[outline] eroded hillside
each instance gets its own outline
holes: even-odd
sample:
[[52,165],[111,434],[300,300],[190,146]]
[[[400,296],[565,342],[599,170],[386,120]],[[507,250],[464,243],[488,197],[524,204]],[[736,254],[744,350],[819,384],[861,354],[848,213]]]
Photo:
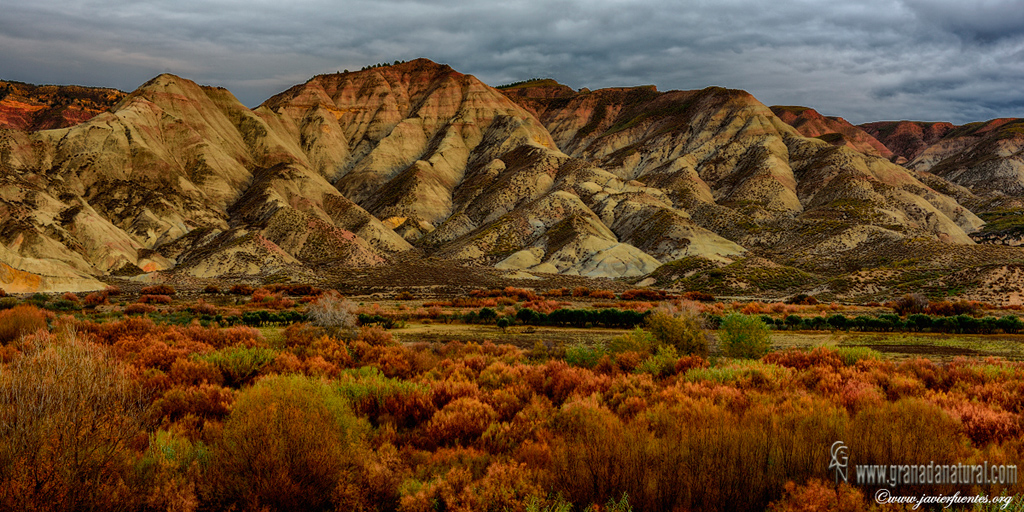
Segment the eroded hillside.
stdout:
[[[161,75],[120,100],[113,108],[73,127],[40,131],[9,129],[0,131],[0,280],[8,291],[92,288],[102,276],[170,272],[184,276],[256,276],[315,268],[319,272],[384,264],[408,252],[465,265],[488,265],[527,277],[532,273],[639,279],[670,263],[698,260],[700,269],[764,264],[796,269],[809,276],[794,285],[829,290],[828,275],[887,258],[916,244],[940,255],[945,247],[974,245],[969,235],[984,224],[964,204],[975,200],[974,184],[911,170],[889,162],[887,153],[839,120],[801,112],[804,134],[745,92],[725,89],[659,92],[652,87],[576,91],[551,81],[530,82],[499,90],[443,65],[423,60],[315,77],[249,110],[224,89],[201,86],[173,75]],[[821,138],[843,132],[844,146]],[[808,130],[826,131],[811,139]]]

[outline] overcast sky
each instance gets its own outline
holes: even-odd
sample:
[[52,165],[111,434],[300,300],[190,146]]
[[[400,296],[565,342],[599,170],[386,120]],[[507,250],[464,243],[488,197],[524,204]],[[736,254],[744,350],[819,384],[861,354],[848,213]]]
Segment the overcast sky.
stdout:
[[171,72],[203,84],[224,86],[250,107],[316,74],[426,56],[494,85],[536,77],[551,77],[574,88],[655,84],[660,90],[701,88],[716,85],[747,90],[766,104],[804,105],[855,122],[906,119],[961,123],[1000,117],[1024,117],[1024,0],[864,0],[860,1],[764,0],[666,1],[650,0],[536,0],[495,2],[479,0],[342,0],[270,0],[0,0],[0,78],[27,82],[108,86],[130,91],[159,73]]

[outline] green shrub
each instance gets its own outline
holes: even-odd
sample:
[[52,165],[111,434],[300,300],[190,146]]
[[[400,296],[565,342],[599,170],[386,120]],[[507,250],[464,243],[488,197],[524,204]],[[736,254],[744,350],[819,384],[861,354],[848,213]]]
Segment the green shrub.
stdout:
[[708,350],[708,337],[701,325],[699,317],[691,313],[685,313],[675,316],[663,311],[657,311],[647,317],[645,324],[647,329],[660,344],[665,344],[674,346],[678,353],[687,355],[694,354],[705,356]]
[[226,385],[233,387],[240,387],[255,378],[268,365],[276,358],[277,354],[273,349],[258,347],[251,348],[243,347],[232,347],[200,356],[196,359],[212,364],[222,372]]
[[723,351],[730,357],[755,359],[764,356],[769,351],[771,334],[766,324],[758,318],[737,313],[727,315],[722,321],[719,336]]
[[82,306],[78,303],[70,300],[61,298],[49,303],[45,303],[44,308],[55,311],[74,311],[81,310]]
[[658,341],[653,334],[637,326],[634,330],[612,339],[609,344],[609,351],[613,353],[620,353],[630,351],[646,354],[654,353],[658,346]]
[[580,343],[576,343],[566,348],[565,353],[565,361],[572,366],[588,368],[593,368],[605,353],[605,350],[601,347],[587,345]]
[[346,400],[329,383],[298,375],[268,377],[241,394],[224,426],[222,435],[214,447],[214,455],[205,490],[208,499],[226,509],[295,511],[318,510],[333,510],[332,497],[353,462],[356,450],[366,430],[366,424],[355,416]]
[[15,297],[4,297],[0,299],[0,310],[10,309],[18,305],[21,302]]
[[679,355],[674,346],[668,345],[663,345],[657,348],[657,353],[647,358],[640,363],[635,370],[635,373],[648,373],[655,377],[660,377],[672,374],[675,370],[676,363],[679,359]]
[[840,347],[835,350],[846,366],[852,366],[861,360],[882,360],[882,354],[874,350],[867,347]]

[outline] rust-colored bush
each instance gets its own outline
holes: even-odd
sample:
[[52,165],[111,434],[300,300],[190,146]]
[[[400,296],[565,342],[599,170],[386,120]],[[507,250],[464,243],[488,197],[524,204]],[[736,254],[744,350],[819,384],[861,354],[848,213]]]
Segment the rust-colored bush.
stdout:
[[322,335],[313,341],[306,347],[297,347],[293,350],[300,356],[305,356],[310,358],[319,357],[326,361],[337,365],[341,367],[349,367],[354,365],[354,359],[347,344],[342,340],[330,336]]
[[701,302],[715,302],[715,297],[711,294],[705,292],[697,291],[689,291],[682,294],[682,298],[686,300],[696,301]]
[[128,315],[143,314],[151,313],[156,311],[158,309],[156,307],[148,304],[138,303],[134,303],[128,305],[124,307],[123,312]]
[[308,347],[323,335],[321,331],[307,322],[290,324],[282,333],[284,337],[286,346],[290,349],[294,350],[301,351],[302,347]]
[[783,498],[771,504],[768,510],[772,512],[815,512],[825,510],[837,512],[858,512],[869,509],[868,503],[864,499],[863,493],[858,489],[844,482],[838,487],[824,482],[818,479],[812,479],[806,484],[797,486],[794,482],[790,481],[785,484]]
[[176,290],[172,287],[168,285],[155,285],[142,288],[140,292],[143,295],[166,295],[168,296],[176,294]]
[[76,303],[80,302],[80,299],[77,294],[70,292],[66,292],[60,297],[64,300],[70,301]]
[[837,351],[824,347],[816,347],[808,351],[796,348],[769,353],[762,358],[763,361],[769,363],[796,369],[805,369],[814,366],[822,366],[837,369],[843,367],[843,362]]
[[206,303],[203,299],[199,299],[195,304],[189,306],[188,309],[191,312],[195,314],[206,315],[216,315],[218,312],[218,308],[212,304]]
[[234,326],[221,328],[215,327],[204,327],[195,321],[190,325],[184,328],[176,326],[167,330],[180,336],[199,343],[205,344],[217,349],[236,346],[253,347],[266,346],[265,338],[258,328],[246,326]]
[[937,316],[949,316],[964,315],[977,316],[980,312],[982,305],[976,301],[970,301],[963,300],[955,302],[943,301],[933,302],[927,305],[924,309],[925,314]]
[[675,364],[675,372],[678,374],[682,374],[692,369],[701,368],[706,368],[710,367],[710,363],[704,358],[698,355],[690,355],[686,356],[680,357]]
[[965,433],[975,445],[981,447],[993,442],[997,443],[1016,438],[1020,433],[1021,422],[1018,416],[1007,411],[997,410],[979,403],[965,400],[961,400],[951,405],[950,410],[952,416],[960,419]]
[[171,365],[168,374],[170,379],[173,384],[181,386],[195,386],[205,384],[213,384],[218,386],[223,384],[223,377],[220,370],[210,363],[200,360],[194,360],[190,358],[177,358]]
[[359,333],[356,340],[365,342],[372,346],[387,346],[395,344],[392,334],[382,327],[374,325],[372,326],[364,326],[360,328]]
[[248,285],[242,284],[236,284],[229,289],[228,293],[235,295],[250,295],[254,292],[254,288]]
[[156,295],[146,294],[139,297],[137,302],[141,304],[169,304],[174,300],[168,295]]
[[437,408],[442,408],[451,402],[460,398],[472,398],[477,399],[480,395],[480,390],[477,383],[469,380],[458,379],[460,380],[446,379],[439,381],[433,381],[429,383],[431,391],[431,400]]
[[640,289],[632,289],[624,292],[620,295],[622,300],[633,301],[639,300],[646,301],[662,301],[670,298],[668,294],[662,290]]
[[557,289],[551,289],[544,292],[541,295],[545,297],[551,297],[556,298],[570,296],[572,295],[572,291],[567,288],[559,288]]
[[234,390],[210,383],[205,383],[197,386],[177,386],[172,388],[155,401],[152,407],[151,412],[153,419],[158,422],[175,422],[189,415],[206,420],[221,420],[227,417],[235,401],[237,394]]
[[105,292],[94,292],[88,294],[84,299],[84,305],[88,307],[93,307],[108,303],[108,294]]
[[33,333],[41,329],[46,329],[48,314],[44,311],[32,305],[21,304],[6,310],[0,311],[0,345],[5,345],[12,342],[25,335]]
[[760,302],[755,301],[747,304],[741,309],[741,313],[748,315],[755,315],[768,314],[772,312],[771,307],[765,304]]
[[441,445],[468,444],[477,440],[498,416],[493,408],[475,398],[465,397],[452,401],[434,415],[426,427],[426,432],[432,441]]
[[[159,332],[164,328],[158,327],[150,318],[130,318],[123,320],[100,323],[86,321],[76,324],[76,328],[80,334],[86,334],[92,337],[94,341],[103,345],[112,345],[125,336],[143,337],[151,333]],[[147,307],[153,306],[139,305]]]

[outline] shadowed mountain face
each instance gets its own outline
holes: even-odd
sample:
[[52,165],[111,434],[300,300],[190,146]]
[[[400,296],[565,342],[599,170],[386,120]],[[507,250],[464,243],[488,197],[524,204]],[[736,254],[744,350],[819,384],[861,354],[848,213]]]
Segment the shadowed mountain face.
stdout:
[[969,246],[982,221],[947,194],[956,187],[947,180],[929,181],[887,160],[885,151],[840,120],[802,113],[805,129],[839,133],[854,149],[804,135],[745,92],[717,88],[660,93],[652,87],[576,91],[548,80],[498,90],[440,64],[422,60],[350,73],[317,76],[248,110],[224,89],[204,87],[171,75],[160,75],[89,121],[55,130],[0,129],[0,286],[10,291],[97,288],[102,274],[170,271],[199,278],[378,265],[414,248],[439,258],[506,269],[598,277],[646,276],[666,263],[694,256],[722,266],[752,253],[824,269],[842,263],[846,255],[911,239]]
[[912,160],[955,128],[951,123],[927,123],[904,121],[897,122],[879,122],[864,124],[858,127],[882,143],[895,155],[904,162]]

